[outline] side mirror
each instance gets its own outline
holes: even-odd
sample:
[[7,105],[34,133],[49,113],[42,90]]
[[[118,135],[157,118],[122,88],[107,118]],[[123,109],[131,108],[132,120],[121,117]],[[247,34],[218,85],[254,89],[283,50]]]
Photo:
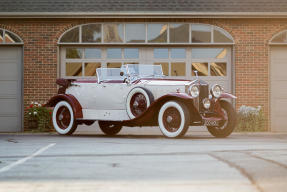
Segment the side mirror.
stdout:
[[124,72],[122,70],[120,73],[120,76],[123,76],[124,74]]

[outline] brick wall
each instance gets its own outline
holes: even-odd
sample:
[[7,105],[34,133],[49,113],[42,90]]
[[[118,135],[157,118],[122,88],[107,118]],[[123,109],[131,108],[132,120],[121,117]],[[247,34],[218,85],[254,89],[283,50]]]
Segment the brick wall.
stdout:
[[269,117],[269,47],[268,43],[273,35],[287,28],[287,19],[183,19],[171,19],[167,20],[163,19],[159,20],[148,19],[144,20],[140,19],[131,20],[125,19],[110,20],[84,19],[7,19],[0,19],[0,28],[5,28],[19,35],[24,40],[24,105],[25,107],[33,101],[44,103],[52,96],[56,94],[57,88],[55,84],[55,80],[58,74],[58,47],[57,43],[58,39],[62,33],[71,27],[82,23],[105,22],[179,22],[202,23],[210,24],[221,27],[230,33],[233,37],[235,41],[234,49],[235,75],[235,93],[238,97],[236,104],[237,108],[243,105],[262,106],[267,117]]

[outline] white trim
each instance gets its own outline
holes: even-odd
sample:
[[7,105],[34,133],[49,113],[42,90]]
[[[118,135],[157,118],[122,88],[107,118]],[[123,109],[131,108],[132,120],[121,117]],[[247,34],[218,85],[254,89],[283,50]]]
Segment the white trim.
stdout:
[[1,18],[186,18],[244,18],[287,18],[287,12],[196,12],[188,11],[190,12],[180,11],[163,11],[159,12],[145,11],[130,12],[124,11],[116,12],[1,12],[0,15]]

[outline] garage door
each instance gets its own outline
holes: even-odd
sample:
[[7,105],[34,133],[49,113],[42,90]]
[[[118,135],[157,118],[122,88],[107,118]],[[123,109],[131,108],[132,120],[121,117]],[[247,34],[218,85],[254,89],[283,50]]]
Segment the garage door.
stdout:
[[287,117],[287,47],[283,47],[279,46],[280,47],[272,47],[271,50],[271,130],[274,131],[287,131],[286,119]]
[[0,132],[10,132],[21,131],[21,115],[22,117],[21,108],[21,67],[22,51],[21,47],[3,46],[2,48],[0,45],[0,123]]
[[160,65],[163,67],[163,71],[165,75],[171,78],[188,79],[196,79],[194,70],[198,71],[199,78],[208,82],[211,86],[214,84],[219,84],[223,86],[225,91],[232,92],[232,78],[231,55],[231,47],[204,47],[198,48],[174,47],[163,47],[159,48],[149,47],[101,47],[88,47],[61,47],[61,76],[65,78],[90,78],[95,77],[96,68],[101,67],[119,67],[124,64],[149,64]]

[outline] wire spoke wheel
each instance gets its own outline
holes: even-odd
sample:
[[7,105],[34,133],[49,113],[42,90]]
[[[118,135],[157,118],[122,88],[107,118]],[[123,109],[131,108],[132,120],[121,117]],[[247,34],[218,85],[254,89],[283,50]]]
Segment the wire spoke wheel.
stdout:
[[147,101],[145,96],[141,93],[137,93],[133,95],[131,99],[130,104],[132,114],[136,117],[143,113],[147,108]]
[[71,116],[69,110],[66,106],[61,106],[58,110],[56,116],[56,120],[59,127],[64,130],[65,129],[67,129],[71,121]]
[[159,127],[162,133],[167,137],[173,138],[178,137],[184,136],[190,124],[190,114],[189,110],[186,105],[182,102],[178,101],[172,101],[174,100],[166,102],[162,107],[161,107],[159,112],[158,119]]
[[69,135],[73,133],[76,129],[77,128],[77,124],[75,119],[73,110],[71,106],[68,102],[64,101],[59,101],[54,108],[52,116],[53,125],[55,129],[59,134],[64,135]]
[[163,123],[166,129],[171,132],[175,132],[179,129],[181,122],[181,116],[179,111],[174,107],[170,107],[166,109],[163,115]]

